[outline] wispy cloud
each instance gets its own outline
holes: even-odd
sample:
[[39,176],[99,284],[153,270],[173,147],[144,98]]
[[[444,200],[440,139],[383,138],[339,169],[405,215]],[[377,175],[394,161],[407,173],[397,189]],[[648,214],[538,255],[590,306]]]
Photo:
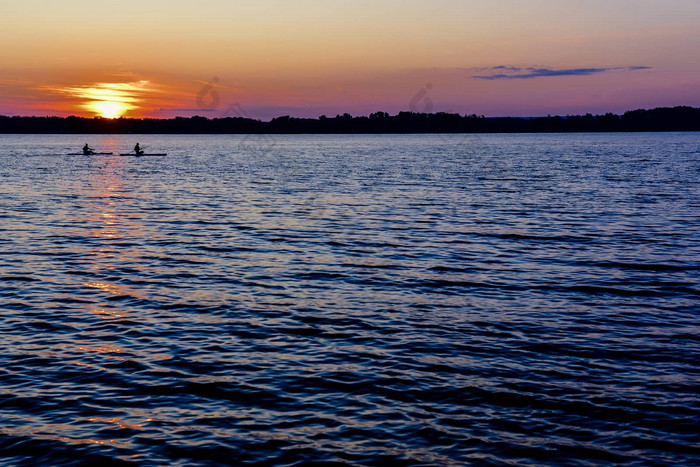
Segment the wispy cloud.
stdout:
[[143,104],[148,101],[153,94],[163,92],[156,86],[148,80],[141,80],[128,82],[100,82],[83,85],[67,86],[44,86],[43,88],[57,94],[65,96],[70,100],[78,103],[80,109],[103,116],[113,117],[120,116],[124,113],[142,108]]
[[135,104],[146,95],[157,91],[149,81],[142,80],[135,82],[107,83],[95,83],[87,85],[56,87],[53,88],[54,91],[83,100],[98,100],[122,103],[127,104]]
[[526,68],[512,67],[501,65],[485,69],[481,69],[488,74],[473,75],[472,78],[486,80],[502,80],[525,79],[532,79],[546,77],[579,76],[584,76],[616,71],[634,71],[651,69],[651,67],[645,66],[612,67],[598,68],[582,68],[560,69],[530,67]]
[[156,110],[160,111],[177,112],[186,112],[190,113],[193,112],[198,113],[202,112],[204,113],[209,112],[209,113],[213,112],[217,112],[221,113],[221,109],[202,109],[197,107],[189,108],[168,108],[162,107]]

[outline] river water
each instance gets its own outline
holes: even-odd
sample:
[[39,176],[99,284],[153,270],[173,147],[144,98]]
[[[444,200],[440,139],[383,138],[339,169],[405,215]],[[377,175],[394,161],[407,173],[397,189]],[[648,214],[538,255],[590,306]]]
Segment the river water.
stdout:
[[[670,134],[217,136],[0,135],[0,464],[269,465],[697,465],[700,461],[700,284],[700,133]],[[87,142],[99,151],[128,152],[137,141],[148,151],[169,153],[167,157],[69,156]]]

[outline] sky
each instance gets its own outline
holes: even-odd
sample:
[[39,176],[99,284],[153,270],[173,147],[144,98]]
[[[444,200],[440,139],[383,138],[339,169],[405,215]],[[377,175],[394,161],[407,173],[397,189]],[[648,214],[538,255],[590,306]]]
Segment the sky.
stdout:
[[681,105],[700,106],[700,0],[199,0],[190,2],[157,0],[0,0],[0,114],[156,118],[199,115],[208,117],[243,116],[268,120],[277,116],[314,117],[339,114],[366,115],[378,111],[453,112],[491,116],[525,116],[618,113],[633,109]]

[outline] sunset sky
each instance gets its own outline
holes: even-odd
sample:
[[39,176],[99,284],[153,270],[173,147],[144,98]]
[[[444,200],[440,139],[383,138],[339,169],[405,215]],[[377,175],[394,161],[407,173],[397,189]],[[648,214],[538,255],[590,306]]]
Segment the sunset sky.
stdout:
[[357,116],[377,111],[444,111],[502,116],[620,112],[630,109],[680,105],[700,106],[700,1],[696,0],[284,0],[201,0],[190,2],[155,0],[26,0],[18,1],[0,0],[0,115],[70,115],[115,117],[244,116],[266,119],[282,115],[317,117],[347,112]]

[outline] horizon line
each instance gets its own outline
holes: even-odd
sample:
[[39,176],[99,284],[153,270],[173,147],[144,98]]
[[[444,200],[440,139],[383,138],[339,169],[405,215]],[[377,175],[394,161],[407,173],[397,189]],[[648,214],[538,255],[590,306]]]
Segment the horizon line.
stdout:
[[620,113],[613,112],[597,113],[558,114],[519,116],[504,115],[498,116],[486,116],[482,114],[451,112],[446,111],[432,112],[417,112],[409,110],[403,110],[393,114],[379,110],[368,114],[354,115],[347,112],[339,113],[334,116],[320,115],[316,117],[299,117],[291,115],[280,115],[269,120],[242,115],[229,115],[214,117],[202,115],[178,115],[170,117],[135,117],[123,116],[111,118],[100,116],[91,116],[69,115],[65,116],[51,115],[7,115],[0,113],[0,118],[52,118],[65,119],[74,118],[88,120],[104,120],[108,121],[131,120],[154,120],[165,121],[179,119],[201,118],[207,120],[242,119],[266,123],[282,118],[305,120],[313,120],[342,118],[348,115],[353,118],[369,118],[373,115],[380,114],[385,114],[392,118],[403,114],[426,115],[451,115],[463,117],[472,117],[488,119],[501,119],[505,118],[520,119],[559,118],[592,116],[597,117],[612,115],[620,117],[629,112],[663,109],[676,109],[681,108],[700,109],[691,105],[676,105],[674,106],[664,106],[649,108],[640,108],[630,109]]

